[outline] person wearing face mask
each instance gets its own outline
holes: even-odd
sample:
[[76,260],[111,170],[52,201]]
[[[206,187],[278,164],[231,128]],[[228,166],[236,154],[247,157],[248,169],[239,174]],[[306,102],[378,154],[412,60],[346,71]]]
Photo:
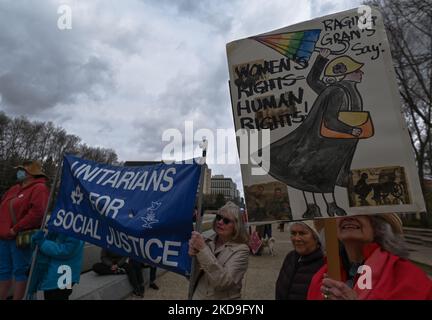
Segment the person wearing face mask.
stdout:
[[248,235],[242,219],[239,207],[231,202],[227,202],[218,212],[213,223],[214,235],[206,239],[199,233],[194,231],[189,242],[189,255],[196,256],[199,266],[199,272],[196,273],[191,280],[193,291],[192,300],[212,300],[241,299],[242,282],[248,266],[249,251],[248,242]]
[[19,232],[40,228],[49,198],[49,189],[47,185],[48,179],[42,169],[41,164],[37,161],[27,161],[15,168],[18,183],[11,187],[2,197],[0,203],[0,300],[6,299],[14,280],[14,288],[13,299],[18,300],[23,298],[25,291],[27,279],[27,272],[30,266],[32,252],[30,246],[26,248],[18,248],[16,244],[16,238]]
[[307,296],[308,288],[314,274],[320,269],[324,262],[322,249],[318,233],[312,221],[301,221],[290,224],[291,241],[294,248],[286,257],[281,268],[276,284],[275,296],[276,300],[305,300]]
[[[432,300],[432,280],[419,268],[407,259],[409,254],[406,243],[402,236],[403,231],[401,219],[394,213],[387,214],[351,216],[337,219],[338,237],[340,242],[341,282],[327,277],[327,263],[315,274],[310,285],[308,295],[308,300]],[[367,280],[358,281],[361,276],[365,276],[369,273],[369,285]],[[359,266],[363,266],[367,270],[359,272]]]

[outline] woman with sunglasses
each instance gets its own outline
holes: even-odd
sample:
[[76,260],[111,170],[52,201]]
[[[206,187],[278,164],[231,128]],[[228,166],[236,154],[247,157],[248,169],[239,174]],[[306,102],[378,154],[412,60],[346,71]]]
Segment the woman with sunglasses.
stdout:
[[199,233],[194,231],[189,242],[189,255],[196,256],[200,270],[192,280],[194,290],[192,299],[197,300],[204,300],[241,299],[242,281],[248,266],[249,251],[248,242],[248,235],[241,216],[239,207],[232,202],[228,202],[219,210],[213,223],[213,229],[216,233],[209,238],[205,238]]

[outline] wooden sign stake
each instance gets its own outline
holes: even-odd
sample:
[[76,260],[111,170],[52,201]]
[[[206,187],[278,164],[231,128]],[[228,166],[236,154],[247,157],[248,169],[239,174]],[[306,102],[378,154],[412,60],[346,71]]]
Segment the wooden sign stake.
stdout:
[[337,224],[336,219],[333,218],[329,219],[324,219],[324,226],[326,246],[326,250],[328,270],[327,274],[331,278],[338,281],[341,281],[340,262],[339,248],[339,244],[337,236]]

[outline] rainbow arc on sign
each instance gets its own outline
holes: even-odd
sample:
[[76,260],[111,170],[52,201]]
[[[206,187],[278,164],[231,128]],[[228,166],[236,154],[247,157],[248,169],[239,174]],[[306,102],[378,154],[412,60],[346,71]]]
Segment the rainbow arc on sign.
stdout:
[[276,51],[294,61],[300,63],[308,62],[315,49],[315,45],[319,38],[321,30],[319,29],[313,29],[311,30],[299,31],[295,32],[283,33],[251,37],[251,38]]

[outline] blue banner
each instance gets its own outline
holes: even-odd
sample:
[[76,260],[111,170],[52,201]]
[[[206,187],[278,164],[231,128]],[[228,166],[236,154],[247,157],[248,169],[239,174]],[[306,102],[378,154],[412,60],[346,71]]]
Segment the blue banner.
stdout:
[[56,204],[48,224],[48,230],[67,234],[125,256],[185,275],[190,275],[191,259],[188,254],[188,243],[192,230],[192,218],[201,166],[195,163],[189,164],[168,164],[160,163],[155,165],[136,167],[122,167],[102,164],[68,155],[64,157],[61,184]]

